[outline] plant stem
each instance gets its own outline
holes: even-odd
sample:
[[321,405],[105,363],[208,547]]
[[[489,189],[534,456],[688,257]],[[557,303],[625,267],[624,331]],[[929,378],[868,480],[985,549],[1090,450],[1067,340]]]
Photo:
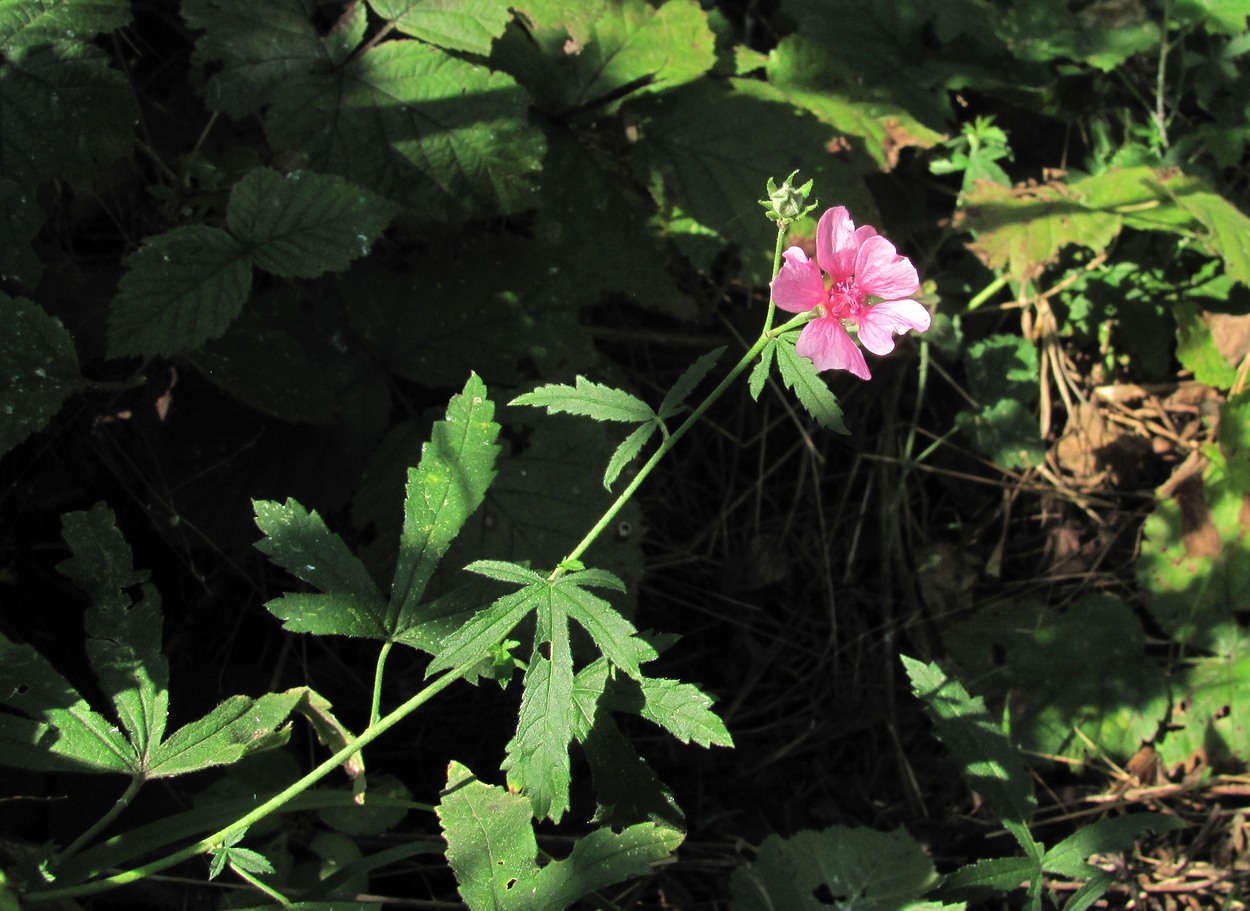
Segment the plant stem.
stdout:
[[236,864],[231,863],[231,870],[251,886],[275,901],[282,906],[290,906],[292,902],[275,889],[267,885],[257,877]]
[[30,905],[93,894],[132,883],[203,853],[222,847],[229,836],[268,816],[332,772],[346,760],[393,727],[444,689],[467,674],[481,660],[478,656],[438,678],[393,711],[373,724],[297,781],[229,825],[183,849],[139,867],[91,882],[68,887],[28,892],[22,898]]
[[[680,426],[662,441],[656,450],[612,504],[607,509],[592,529],[560,563],[567,564],[579,559],[616,516],[662,459],[711,406],[750,365],[763,350],[767,344],[786,332],[809,321],[816,315],[813,310],[797,316],[778,328],[765,330],[752,346],[722,380],[690,414]],[[548,577],[548,582],[555,582],[568,571],[558,566]]]
[[[774,277],[779,273],[786,231],[784,225],[779,223],[774,255],[774,263],[772,273]],[[776,306],[770,283],[770,290],[768,308],[764,328],[764,335],[771,331],[776,309]]]
[[967,302],[966,311],[970,312],[978,308],[1007,284],[1008,280],[1006,276],[1000,275]]
[[108,825],[129,805],[145,782],[143,777],[134,777],[128,784],[124,792],[115,802],[113,806],[66,848],[56,856],[53,868],[71,857]]
[[372,696],[369,726],[372,727],[380,721],[380,710],[381,692],[384,670],[387,658],[393,645],[392,641],[388,640],[383,642],[376,664]]

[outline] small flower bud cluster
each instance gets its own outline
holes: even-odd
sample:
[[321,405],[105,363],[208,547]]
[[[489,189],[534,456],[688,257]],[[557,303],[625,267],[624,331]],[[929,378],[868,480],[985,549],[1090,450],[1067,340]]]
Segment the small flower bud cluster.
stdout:
[[817,203],[805,205],[815,181],[810,180],[797,188],[792,182],[798,171],[796,170],[787,177],[779,188],[770,176],[765,187],[769,198],[758,201],[765,209],[767,217],[782,226],[791,224],[817,208]]

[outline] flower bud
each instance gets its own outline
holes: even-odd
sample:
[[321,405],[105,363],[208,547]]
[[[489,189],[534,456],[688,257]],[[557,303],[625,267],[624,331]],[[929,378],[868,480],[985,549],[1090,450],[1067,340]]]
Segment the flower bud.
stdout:
[[770,219],[785,224],[790,224],[816,208],[818,204],[804,205],[813,187],[814,181],[810,180],[797,188],[792,182],[798,171],[796,170],[785,179],[780,188],[776,186],[774,179],[770,177],[767,182],[766,189],[769,198],[760,201]]

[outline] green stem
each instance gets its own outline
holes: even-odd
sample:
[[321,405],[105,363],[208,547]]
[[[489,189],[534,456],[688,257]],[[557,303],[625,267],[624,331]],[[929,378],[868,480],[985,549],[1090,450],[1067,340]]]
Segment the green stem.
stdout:
[[346,760],[382,735],[451,684],[460,679],[479,663],[480,655],[447,673],[428,685],[400,706],[364,731],[297,781],[229,825],[185,848],[144,865],[96,881],[63,888],[34,891],[22,896],[27,904],[36,904],[93,894],[136,882],[196,856],[222,847],[229,836],[270,815],[333,771]]
[[966,309],[969,313],[978,308],[983,304],[991,297],[1007,285],[1009,279],[1005,276],[998,276],[988,285],[972,298],[968,302]]
[[257,877],[236,864],[231,863],[231,870],[242,879],[254,888],[266,895],[282,906],[290,906],[292,902],[282,894],[272,887],[267,885]]
[[380,650],[375,669],[369,726],[371,727],[380,721],[380,709],[381,693],[384,670],[387,658],[393,645],[393,641],[387,640],[383,644]]
[[[779,223],[774,255],[774,263],[772,273],[775,279],[780,270],[784,241],[786,232],[784,224]],[[771,331],[775,314],[776,306],[770,283],[770,291],[768,309],[764,327],[764,335]]]
[[114,805],[72,843],[56,856],[53,868],[71,857],[113,821],[130,803],[144,784],[146,779],[140,777],[133,777],[122,794],[115,802]]
[[[808,311],[797,316],[778,328],[766,330],[722,380],[690,414],[680,426],[662,441],[655,451],[617,498],[607,509],[592,529],[560,563],[566,565],[578,560],[612,521],[662,459],[761,353],[767,344],[786,332],[809,321],[816,315],[815,311]],[[548,582],[555,582],[568,571],[558,566],[548,577]]]

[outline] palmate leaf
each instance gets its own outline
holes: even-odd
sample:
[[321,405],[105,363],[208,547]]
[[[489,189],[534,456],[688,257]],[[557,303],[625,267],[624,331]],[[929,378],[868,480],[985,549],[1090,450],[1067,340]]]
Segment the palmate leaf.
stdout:
[[133,749],[114,723],[94,711],[65,678],[31,646],[13,643],[0,634],[0,693],[3,703],[22,714],[0,714],[0,763],[10,766],[45,771],[109,772],[131,774],[136,770],[137,762]]
[[836,398],[810,359],[798,355],[795,350],[793,334],[778,338],[775,352],[780,375],[785,385],[794,391],[800,403],[814,420],[822,427],[843,434],[850,434],[844,423],[841,409]]
[[122,27],[130,21],[131,9],[128,0],[21,0],[0,4],[0,48],[6,56],[17,56],[19,51],[40,45],[70,41],[89,41],[100,33]]
[[464,51],[481,56],[489,55],[493,41],[501,35],[511,16],[509,0],[460,0],[454,3],[432,3],[425,0],[370,0],[369,4],[378,15],[394,23],[398,31],[446,49]]
[[[0,638],[0,700],[18,713],[0,713],[0,763],[43,771],[66,771],[125,774],[140,780],[167,777],[236,761],[248,754],[278,746],[286,741],[286,720],[299,698],[277,693],[257,699],[234,697],[162,741],[167,718],[167,662],[160,650],[161,617],[156,594],[146,581],[148,573],[133,568],[129,548],[117,529],[111,511],[101,503],[89,511],[64,516],[65,537],[73,555],[61,564],[62,571],[87,591],[92,601],[86,615],[87,655],[104,693],[112,702],[120,725],[96,712],[55,668],[33,648]],[[128,592],[137,587],[140,593],[137,602]]]
[[[145,767],[163,736],[168,712],[169,665],[161,651],[162,618],[158,593],[148,581],[148,572],[133,569],[131,551],[116,526],[112,512],[104,503],[97,503],[90,511],[65,514],[63,518],[63,535],[73,554],[57,568],[87,592],[92,602],[85,618],[87,656],[105,694],[111,699],[124,730],[140,762]],[[138,588],[139,600],[133,600],[127,589]]]
[[546,911],[560,911],[590,893],[649,871],[651,865],[671,855],[683,838],[677,830],[648,823],[635,824],[618,833],[599,829],[576,841],[569,858],[537,866],[538,844],[532,828],[530,807],[525,798],[477,781],[466,767],[454,762],[449,766],[447,784],[437,810],[447,843],[447,858],[459,883],[460,896],[472,911],[519,911],[542,908]]
[[343,57],[340,37],[319,37],[313,18],[316,5],[302,0],[285,0],[257,5],[248,0],[189,0],[182,8],[190,24],[206,31],[197,45],[196,61],[213,71],[207,86],[207,103],[236,116],[263,109],[266,134],[273,148],[298,153],[310,169],[341,176],[406,205],[414,217],[434,221],[459,220],[514,212],[532,205],[533,182],[541,166],[543,136],[527,122],[528,95],[510,77],[457,58],[432,45],[412,40],[390,40]]
[[714,80],[703,80],[636,102],[640,130],[647,140],[632,145],[632,165],[640,180],[650,187],[667,235],[696,264],[707,268],[728,244],[741,249],[744,276],[765,286],[771,279],[775,229],[752,201],[759,196],[761,174],[788,174],[798,161],[810,162],[804,173],[819,186],[839,188],[838,202],[850,208],[858,221],[871,222],[876,208],[859,172],[827,152],[826,146],[837,132],[806,112],[796,116],[794,105],[753,98],[750,87],[727,87]]
[[391,598],[382,597],[365,565],[319,517],[291,499],[284,504],[258,500],[255,506],[257,524],[266,536],[255,545],[276,563],[319,591],[312,593],[288,592],[265,605],[289,630],[324,635],[344,635],[405,642],[410,645],[432,642],[432,630],[421,627],[427,613],[433,626],[445,631],[449,614],[460,615],[469,607],[461,602],[420,605],[428,580],[471,513],[478,507],[493,477],[499,427],[492,420],[493,406],[479,377],[471,375],[462,392],[451,398],[444,420],[434,425],[430,442],[425,445],[419,466],[409,471],[404,523]]
[[288,630],[323,635],[333,634],[385,639],[388,631],[385,624],[387,604],[363,564],[337,535],[330,531],[317,513],[308,511],[296,501],[288,499],[285,504],[260,500],[254,504],[257,525],[265,535],[255,547],[293,575],[317,589],[319,593],[288,592],[266,604],[267,609],[281,619]]
[[534,92],[541,107],[554,111],[585,108],[615,109],[623,98],[639,92],[661,92],[692,81],[711,68],[715,60],[715,37],[709,27],[707,15],[694,0],[670,0],[657,8],[641,0],[586,1],[573,5],[555,0],[524,0],[514,4],[525,29],[513,27],[495,47],[495,59]]
[[24,298],[11,298],[0,290],[0,454],[11,449],[32,433],[42,428],[60,409],[65,399],[84,385],[72,338],[59,320],[49,315],[39,306]]
[[645,818],[681,825],[683,815],[671,792],[622,734],[612,718],[613,707],[604,696],[612,669],[606,659],[600,658],[583,668],[575,677],[573,695],[575,710],[574,738],[581,743],[594,780],[594,790],[598,806],[593,821],[614,825]]

